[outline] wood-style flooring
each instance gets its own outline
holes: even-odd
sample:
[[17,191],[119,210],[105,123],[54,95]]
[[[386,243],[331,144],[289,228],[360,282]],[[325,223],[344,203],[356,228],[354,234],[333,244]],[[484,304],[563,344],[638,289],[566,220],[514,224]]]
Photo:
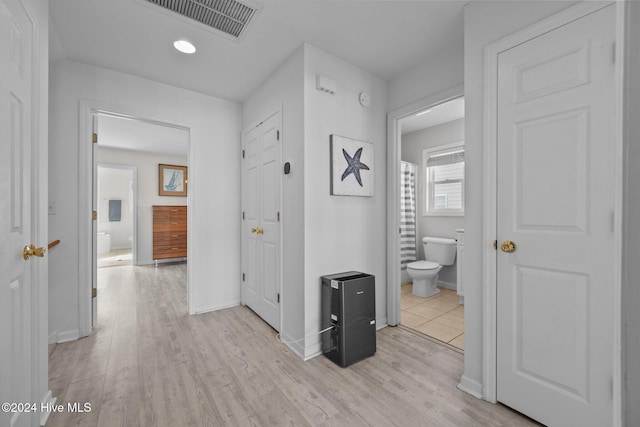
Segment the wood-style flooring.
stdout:
[[377,354],[345,369],[320,356],[305,362],[275,339],[275,331],[248,309],[241,306],[195,316],[187,316],[185,264],[164,264],[157,268],[127,266],[99,269],[99,320],[92,336],[53,347],[50,357],[50,387],[61,405],[73,402],[92,404],[89,413],[53,413],[46,426],[174,426],[501,426],[530,426],[536,424],[506,407],[483,402],[456,389],[463,369],[463,355],[400,328],[385,328],[378,331]]

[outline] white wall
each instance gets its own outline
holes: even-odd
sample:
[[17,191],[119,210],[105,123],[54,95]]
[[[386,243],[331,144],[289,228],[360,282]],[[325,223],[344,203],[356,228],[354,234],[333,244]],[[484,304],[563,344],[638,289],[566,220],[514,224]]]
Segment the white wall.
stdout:
[[453,44],[442,49],[438,54],[431,56],[422,64],[413,68],[389,81],[388,88],[388,94],[387,111],[393,111],[448,89],[459,85],[463,82],[464,58],[463,44]]
[[[254,126],[278,109],[282,108],[282,121],[281,138],[283,163],[290,162],[292,166],[290,174],[282,177],[282,267],[282,294],[281,303],[282,313],[281,334],[287,340],[296,340],[304,337],[304,240],[304,101],[303,84],[304,50],[302,45],[263,84],[243,105],[243,130]],[[298,354],[303,355],[303,342],[293,344],[294,349]]]
[[[386,324],[386,107],[387,103],[386,82],[369,73],[307,44],[305,48],[304,91],[305,100],[304,111],[304,148],[305,258],[305,330],[307,335],[320,331],[320,308],[321,276],[353,270],[376,275],[376,314],[378,326]],[[371,197],[330,196],[330,134],[339,135],[374,143],[375,196]],[[337,93],[332,95],[316,90],[316,74],[328,77],[337,83]],[[312,357],[320,352],[320,339],[315,337],[305,341],[305,357]],[[369,92],[372,106],[365,108],[359,104],[358,96],[361,91]]]
[[[152,205],[187,205],[187,197],[163,196],[158,196],[158,164],[184,165],[188,165],[187,157],[176,156],[164,154],[114,149],[101,146],[98,150],[98,162],[103,163],[136,166],[138,176],[137,180],[138,186],[137,221],[137,265],[150,264],[154,262],[152,257],[153,239],[153,226]],[[98,216],[98,231],[102,231],[104,224]],[[118,243],[114,244],[114,237],[112,233],[112,246],[114,249]],[[111,231],[116,223],[111,223]],[[105,220],[109,225],[108,216]],[[106,194],[104,198],[109,198]]]
[[79,165],[78,155],[80,144],[88,141],[79,141],[79,109],[82,101],[106,105],[112,111],[179,125],[190,129],[189,161],[190,165],[189,200],[191,215],[190,230],[189,279],[191,284],[190,309],[195,313],[238,304],[240,299],[240,140],[240,106],[235,103],[124,74],[70,61],[63,61],[53,65],[50,70],[49,183],[49,199],[57,202],[57,215],[49,215],[49,234],[52,239],[60,239],[63,243],[50,255],[49,288],[49,314],[50,340],[76,339],[80,332],[79,286],[90,286],[80,282],[79,248],[86,246],[86,242],[79,240]]
[[[402,135],[401,144],[401,159],[418,165],[417,184],[417,242],[419,259],[425,259],[424,250],[421,239],[426,236],[456,238],[456,229],[464,228],[464,216],[424,216],[425,196],[425,179],[422,167],[423,150],[457,142],[464,141],[464,119],[459,119],[428,128]],[[444,266],[439,275],[439,280],[455,286],[457,282],[457,263],[451,266]]]
[[464,272],[465,282],[465,369],[463,383],[479,392],[483,382],[482,373],[483,354],[482,337],[482,286],[483,268],[482,261],[483,245],[492,243],[483,241],[483,180],[484,90],[484,47],[508,35],[545,18],[569,6],[576,2],[550,1],[520,1],[516,2],[494,1],[470,2],[465,8],[465,36],[464,59],[465,103],[465,173],[466,177],[465,254]]
[[[358,270],[376,275],[376,314],[379,324],[386,324],[386,143],[385,139],[386,83],[366,72],[309,45],[302,45],[243,105],[243,128],[254,125],[281,104],[283,112],[282,145],[284,162],[292,162],[292,174],[283,177],[283,282],[282,303],[283,319],[281,331],[284,338],[297,340],[320,330],[320,276],[351,270]],[[332,133],[372,142],[375,146],[375,197],[350,197],[330,196],[329,183],[329,138]],[[292,345],[293,350],[304,358],[314,357],[320,352],[319,336]],[[332,78],[338,84],[338,93],[332,96],[316,90],[316,74]],[[371,95],[372,105],[368,108],[360,107],[357,94],[365,90]]]

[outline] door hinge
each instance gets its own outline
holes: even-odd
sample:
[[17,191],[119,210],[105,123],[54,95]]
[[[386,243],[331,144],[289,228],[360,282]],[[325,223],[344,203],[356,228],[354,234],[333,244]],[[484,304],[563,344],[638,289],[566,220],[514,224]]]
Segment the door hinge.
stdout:
[[245,156],[245,150],[242,150],[242,157],[244,160]]
[[281,131],[277,130],[277,139],[279,142],[280,138],[280,132]]
[[242,214],[242,218],[244,221],[245,217],[245,213],[243,210]]
[[97,211],[93,210],[95,211],[92,211],[92,220],[97,220]]
[[277,303],[280,303],[280,293],[278,293],[277,296]]
[[98,137],[97,133],[93,133],[92,136],[92,141],[93,143],[97,143],[98,141]]
[[244,283],[245,279],[245,273],[242,273],[242,280]]
[[278,223],[279,221],[280,223],[280,212],[277,212],[277,219],[276,217]]
[[97,288],[92,288],[92,298],[96,298],[97,296]]
[[493,249],[496,250],[497,250],[497,242],[498,244],[497,240],[494,240],[493,245]]

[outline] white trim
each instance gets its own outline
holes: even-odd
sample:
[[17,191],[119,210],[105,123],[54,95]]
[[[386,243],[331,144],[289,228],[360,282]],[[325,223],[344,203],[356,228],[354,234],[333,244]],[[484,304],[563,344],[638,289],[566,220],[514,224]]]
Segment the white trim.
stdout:
[[458,389],[467,393],[479,399],[483,399],[482,388],[482,384],[469,378],[465,375],[463,375],[460,382],[457,386]]
[[210,312],[224,309],[238,306],[241,303],[240,300],[235,299],[232,300],[212,305],[200,306],[195,307],[195,314],[201,314]]
[[67,342],[74,341],[80,338],[80,331],[77,329],[73,330],[59,332],[55,332],[50,336],[50,340],[52,335],[54,338],[53,342],[58,344]]
[[627,48],[626,33],[627,16],[631,13],[625,2],[616,2],[616,47],[615,54],[618,59],[615,64],[615,100],[614,125],[615,129],[614,144],[614,175],[615,179],[614,206],[614,262],[617,267],[614,272],[613,283],[614,305],[614,322],[613,377],[612,403],[613,409],[613,427],[621,427],[624,423],[624,408],[623,395],[625,386],[624,382],[622,337],[623,331],[622,319],[623,315],[622,293],[623,267],[625,263],[625,253],[623,249],[625,242],[623,236],[624,225],[625,189],[624,179],[625,167],[625,122],[624,118],[625,104],[625,52]]
[[449,289],[450,290],[457,291],[457,284],[455,284],[448,282],[440,280],[437,281],[437,286],[441,288]]
[[[89,285],[92,281],[93,269],[92,257],[94,253],[95,239],[92,238],[93,230],[93,222],[91,218],[93,189],[92,185],[93,161],[92,157],[93,147],[92,141],[93,125],[93,116],[97,114],[105,114],[117,117],[133,119],[149,123],[186,130],[190,133],[190,128],[164,119],[157,119],[140,112],[131,112],[131,108],[109,105],[101,102],[82,99],[79,102],[78,142],[78,260],[78,316],[79,336],[87,336],[91,334],[92,326],[92,299]],[[189,310],[189,314],[195,314],[192,298],[192,263],[187,264],[187,298]],[[188,235],[193,236],[192,223],[192,198],[188,197],[187,201],[188,209]],[[192,239],[188,239],[187,253],[192,251]],[[189,140],[188,164],[191,157],[192,145]],[[191,191],[197,183],[191,178],[189,184]]]
[[400,240],[399,236],[400,222],[400,174],[399,167],[401,159],[401,133],[398,123],[401,119],[426,109],[460,97],[464,96],[464,88],[461,84],[411,104],[388,113],[387,120],[387,240],[387,320],[389,325],[394,326],[400,324],[400,287],[401,281],[400,258]]
[[[137,241],[138,219],[138,173],[137,166],[121,164],[97,162],[97,166],[100,167],[123,170],[128,170],[132,172],[133,178],[133,200],[131,201],[132,207],[132,265],[138,265],[138,245]],[[113,250],[118,248],[112,246]]]
[[[584,1],[485,47],[484,56],[485,91],[484,96],[484,144],[485,150],[484,169],[484,239],[482,256],[484,269],[483,280],[483,371],[482,398],[495,403],[497,399],[497,370],[496,363],[497,359],[496,346],[497,341],[496,300],[497,295],[496,278],[496,252],[492,246],[497,234],[497,188],[497,164],[496,160],[497,148],[497,56],[502,52],[613,4],[613,2],[596,2]],[[616,132],[614,146],[616,153],[615,173],[617,177],[614,190],[616,203],[616,209],[614,222],[616,247],[615,262],[619,266],[621,258],[621,207],[622,196],[621,175],[622,143],[620,114],[622,89],[620,84],[622,61],[617,61],[616,66]],[[613,377],[613,427],[621,426],[621,399],[620,338],[621,327],[620,320],[621,311],[620,302],[621,282],[620,271],[616,271],[613,282],[613,291],[616,298],[614,334],[615,338]],[[616,24],[617,54],[622,48],[622,29],[620,29],[623,12],[619,12]]]
[[[52,408],[55,404],[58,398],[54,398],[50,389],[45,394],[41,400],[40,404],[40,408]],[[40,420],[40,426],[45,426],[51,413],[51,410],[45,410],[41,411]]]

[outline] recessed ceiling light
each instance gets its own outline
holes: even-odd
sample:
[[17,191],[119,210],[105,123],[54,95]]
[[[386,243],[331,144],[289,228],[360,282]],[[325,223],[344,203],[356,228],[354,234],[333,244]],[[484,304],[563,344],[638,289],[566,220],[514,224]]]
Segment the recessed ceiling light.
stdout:
[[195,46],[190,42],[186,40],[176,40],[173,45],[179,51],[186,54],[193,54],[196,50]]
[[416,116],[420,116],[424,114],[428,113],[432,111],[431,109],[426,109],[428,110],[425,110],[416,114]]

